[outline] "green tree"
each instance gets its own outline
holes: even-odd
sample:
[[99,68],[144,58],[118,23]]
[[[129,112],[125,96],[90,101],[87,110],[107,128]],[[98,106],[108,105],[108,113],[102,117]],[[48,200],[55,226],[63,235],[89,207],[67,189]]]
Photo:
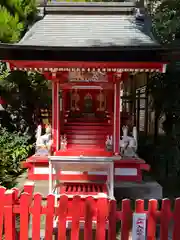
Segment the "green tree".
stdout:
[[5,7],[1,7],[0,5],[0,30],[1,28],[0,35],[0,41],[4,43],[13,43],[18,41],[19,40],[22,33],[23,32],[25,27],[23,22],[20,22],[19,19],[18,15],[12,16]]
[[[16,179],[19,174],[21,174],[20,162],[26,159],[31,153],[32,155],[33,144],[32,144],[35,131],[35,125],[37,118],[37,112],[36,110],[47,105],[50,101],[48,93],[48,87],[47,82],[43,77],[43,76],[37,73],[30,73],[18,71],[12,72],[8,71],[5,64],[0,63],[0,96],[3,97],[7,104],[3,107],[7,110],[3,112],[2,126],[6,126],[6,129],[0,127],[0,185],[8,187],[13,187]],[[19,41],[27,29],[36,19],[36,15],[37,11],[36,7],[35,0],[1,0],[0,5],[0,42],[7,43],[14,43]]]
[[21,161],[25,160],[28,157],[32,150],[32,146],[30,143],[30,137],[26,132],[24,135],[16,132],[12,133],[8,132],[5,128],[0,128],[0,185],[6,187],[10,188],[14,186],[16,182],[16,178],[22,173],[21,165]]
[[180,0],[164,0],[160,1],[154,0],[150,0],[149,5],[149,10],[152,17],[152,23],[153,31],[154,35],[160,43],[165,44],[173,44],[175,39],[176,41],[180,36]]
[[[27,128],[31,136],[33,136],[35,132],[35,128],[38,120],[39,109],[47,107],[51,104],[51,96],[48,87],[48,83],[44,77],[40,73],[29,72],[15,71],[8,74],[5,70],[4,77],[0,81],[0,93],[4,100],[8,103],[6,111],[11,117],[6,126],[12,128],[12,125],[15,131],[22,132],[27,131]],[[6,120],[4,123],[5,124]]]
[[[34,109],[36,109],[43,104],[38,105],[40,101],[39,102],[40,97],[43,100],[46,95],[47,83],[44,78],[40,74],[20,72],[8,72],[4,64],[0,64],[0,96],[3,96],[7,103],[8,103],[4,118],[3,117],[4,122],[9,122],[5,125],[10,129],[14,129],[17,131],[22,131],[22,126],[27,127],[28,125],[31,133],[33,132],[34,122],[36,118]],[[19,41],[24,33],[27,29],[29,25],[33,23],[36,19],[37,10],[36,5],[36,0],[1,0],[0,5],[0,42],[7,43],[14,43]],[[42,89],[45,92],[42,95]],[[47,97],[45,101],[47,104]]]
[[34,19],[31,17],[35,17],[35,16],[37,12],[36,4],[36,0],[1,0],[1,4],[7,8],[10,13],[14,16],[17,13],[21,21],[28,21],[28,20],[32,21]]
[[[164,129],[168,135],[170,130],[172,132],[175,117],[176,113],[175,115],[176,110],[179,112],[180,103],[179,98],[179,91],[180,87],[179,82],[179,71],[177,68],[176,62],[172,59],[169,58],[170,61],[168,65],[167,74],[154,74],[151,79],[149,86],[153,96],[154,100],[154,107],[156,111],[158,116],[165,114],[166,118],[164,125]],[[180,30],[180,0],[165,0],[158,4],[152,13],[151,12],[152,18],[152,26],[153,32],[156,38],[161,44],[170,45],[174,45],[179,42]],[[157,1],[151,0],[151,3],[157,3]]]
[[[158,121],[163,115],[165,118],[163,125],[165,133],[165,137],[157,136],[157,131],[155,134],[156,138],[154,144],[154,150],[151,149],[149,153],[156,169],[156,177],[161,176],[158,174],[166,169],[164,173],[165,174],[160,177],[164,178],[168,176],[178,176],[180,173],[180,97],[179,93],[180,89],[179,78],[180,71],[177,67],[177,63],[173,59],[169,58],[170,62],[169,62],[166,74],[153,74],[149,82],[148,87],[154,100],[154,107],[156,119],[158,124]],[[179,40],[178,39],[180,35],[180,0],[167,0],[161,1],[151,0],[149,5],[149,9],[152,20],[152,28],[154,35],[158,42],[164,45],[171,46],[177,44]],[[155,126],[156,131],[158,130],[158,125]]]
[[14,43],[18,41],[24,33],[26,30],[29,24],[31,24],[34,20],[37,13],[36,3],[35,0],[1,0],[0,5],[0,27],[1,31],[0,32],[0,42],[7,43]]

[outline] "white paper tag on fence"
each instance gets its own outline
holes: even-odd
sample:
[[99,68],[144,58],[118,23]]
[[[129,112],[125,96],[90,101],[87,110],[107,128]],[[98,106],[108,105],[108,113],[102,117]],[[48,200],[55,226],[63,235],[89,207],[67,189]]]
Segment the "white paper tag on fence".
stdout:
[[134,213],[133,216],[133,223],[132,236],[132,240],[145,240],[146,238],[146,223],[147,215],[144,213]]

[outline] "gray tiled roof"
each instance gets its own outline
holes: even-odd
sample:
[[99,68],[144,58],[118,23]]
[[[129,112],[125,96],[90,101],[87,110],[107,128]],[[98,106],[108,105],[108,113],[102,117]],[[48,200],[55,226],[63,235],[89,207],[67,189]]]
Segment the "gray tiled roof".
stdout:
[[157,44],[151,38],[151,37],[145,34],[143,24],[139,24],[135,21],[135,17],[131,15],[102,15],[72,14],[49,14],[45,15],[43,19],[35,23],[29,31],[25,35],[18,44],[22,45],[45,46],[77,47],[106,46],[133,46],[152,45]]

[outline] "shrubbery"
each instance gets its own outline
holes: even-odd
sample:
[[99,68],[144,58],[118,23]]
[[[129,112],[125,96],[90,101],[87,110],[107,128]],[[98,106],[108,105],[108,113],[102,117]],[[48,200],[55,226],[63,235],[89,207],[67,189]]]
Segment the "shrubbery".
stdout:
[[13,133],[8,132],[5,128],[1,128],[3,129],[0,129],[0,185],[9,188],[13,187],[15,185],[15,181],[18,176],[22,173],[22,170],[20,166],[21,162],[27,158],[31,152],[33,147],[30,143],[30,137],[27,135],[21,135],[15,132]]
[[172,178],[173,177],[179,179],[180,175],[180,150],[177,145],[177,144],[174,143],[173,139],[169,140],[169,139],[166,135],[158,136],[155,142],[154,140],[154,136],[146,136],[140,135],[139,138],[139,147],[138,152],[139,156],[145,160],[151,167],[151,176],[159,182],[162,183],[167,180]]
[[18,15],[12,16],[5,7],[1,7],[0,5],[0,29],[1,27],[0,36],[0,41],[3,42],[13,43],[18,41],[19,40],[21,35],[24,30],[24,26],[23,22],[20,22],[19,19]]
[[36,4],[36,0],[1,0],[0,3],[0,30],[1,28],[0,35],[0,42],[7,43],[13,43],[18,42],[23,35],[27,29],[29,25],[32,25],[36,18],[37,12]]

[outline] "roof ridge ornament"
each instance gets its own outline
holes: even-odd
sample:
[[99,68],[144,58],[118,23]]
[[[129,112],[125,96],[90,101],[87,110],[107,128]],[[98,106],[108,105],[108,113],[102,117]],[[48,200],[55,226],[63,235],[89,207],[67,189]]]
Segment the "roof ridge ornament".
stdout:
[[111,15],[115,13],[133,13],[134,8],[136,7],[136,3],[133,1],[127,2],[53,2],[49,2],[44,5],[43,4],[45,14],[54,14],[52,13],[60,14],[64,13],[72,15],[72,14],[89,12],[93,14],[94,15],[97,13],[102,13],[111,14]]

